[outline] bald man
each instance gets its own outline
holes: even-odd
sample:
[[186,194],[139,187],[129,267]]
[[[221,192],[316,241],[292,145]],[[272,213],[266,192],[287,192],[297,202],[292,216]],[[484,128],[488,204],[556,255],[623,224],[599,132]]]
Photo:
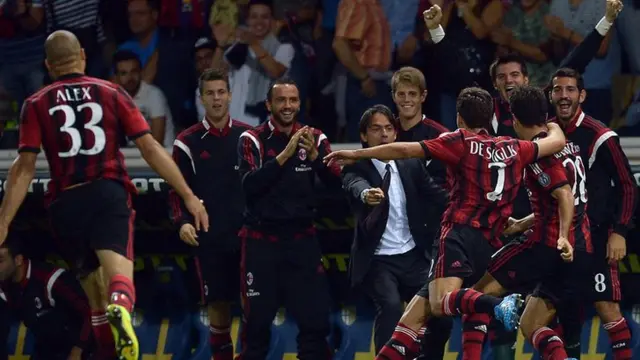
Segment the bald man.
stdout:
[[[151,135],[148,125],[125,90],[109,82],[84,75],[86,56],[76,37],[68,31],[55,31],[45,41],[46,58],[45,64],[54,82],[27,99],[22,107],[18,156],[9,170],[5,194],[0,207],[0,245],[6,240],[7,230],[24,198],[35,171],[37,155],[42,147],[47,159],[51,176],[48,189],[51,200],[49,209],[53,231],[64,243],[63,254],[78,273],[94,313],[94,332],[102,346],[114,342],[118,359],[135,360],[139,359],[139,346],[131,321],[131,314],[135,301],[135,289],[133,283],[133,228],[135,212],[131,207],[131,198],[137,192],[128,175],[119,146],[122,134],[133,140],[148,164],[175,189],[194,218],[197,230],[208,231],[208,216],[202,203],[192,192],[171,157]],[[104,358],[113,358],[113,345],[109,351],[104,350]],[[103,331],[105,324],[110,325],[112,335]],[[100,290],[106,287],[108,298]]]

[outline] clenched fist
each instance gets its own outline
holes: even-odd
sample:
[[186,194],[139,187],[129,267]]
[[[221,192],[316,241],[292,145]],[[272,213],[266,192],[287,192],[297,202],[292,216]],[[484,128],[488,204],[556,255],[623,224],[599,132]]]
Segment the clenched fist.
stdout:
[[[433,5],[428,9],[423,12],[423,17],[426,25],[429,30],[433,30],[438,28],[441,24],[442,18],[442,11],[439,5]],[[617,1],[615,0],[609,0],[612,1]]]

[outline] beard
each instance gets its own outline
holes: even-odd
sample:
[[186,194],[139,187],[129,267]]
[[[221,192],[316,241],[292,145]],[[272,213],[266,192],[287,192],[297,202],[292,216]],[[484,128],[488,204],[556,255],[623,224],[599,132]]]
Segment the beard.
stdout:
[[561,120],[565,122],[571,121],[577,112],[579,105],[580,105],[578,101],[573,101],[564,99],[557,102],[554,109],[557,117]]
[[288,126],[292,124],[296,121],[299,111],[300,110],[291,110],[290,109],[291,113],[290,115],[286,114],[282,114],[283,110],[280,110],[280,111],[272,113],[272,115],[274,119],[279,125],[284,126]]

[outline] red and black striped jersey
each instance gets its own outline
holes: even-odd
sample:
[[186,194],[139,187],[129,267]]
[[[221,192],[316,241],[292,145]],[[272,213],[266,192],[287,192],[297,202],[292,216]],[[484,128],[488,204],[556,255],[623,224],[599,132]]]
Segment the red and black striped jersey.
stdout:
[[556,248],[559,235],[559,217],[558,202],[552,195],[553,191],[565,185],[569,185],[572,189],[574,196],[574,213],[569,236],[569,241],[575,249],[589,252],[593,251],[591,241],[589,220],[587,214],[586,172],[578,147],[569,141],[563,150],[551,156],[541,159],[525,168],[525,182],[535,219],[532,231],[528,238],[536,242],[542,242],[551,247]]
[[[588,180],[586,185],[592,204],[598,205],[588,207],[588,214],[591,224],[606,227],[625,237],[628,231],[633,225],[633,218],[638,198],[638,189],[627,158],[620,144],[618,136],[615,132],[600,122],[587,115],[579,109],[574,118],[564,129],[568,141],[572,142],[578,149],[587,173]],[[559,122],[555,118],[550,121]]]
[[24,265],[26,269],[25,277],[18,283],[9,281],[0,283],[0,320],[0,334],[6,335],[3,339],[5,343],[10,322],[8,320],[9,315],[24,323],[34,337],[36,348],[42,346],[55,355],[60,352],[68,354],[72,347],[76,346],[88,351],[92,345],[91,309],[86,294],[73,273],[46,263],[33,261],[26,259]]
[[38,152],[43,148],[49,164],[51,179],[48,186],[49,193],[54,196],[62,190],[71,186],[104,178],[120,181],[130,192],[135,193],[136,189],[129,179],[120,146],[125,136],[135,139],[150,132],[149,126],[128,94],[120,87],[110,82],[80,74],[69,74],[58,79],[52,84],[37,92],[26,100],[21,111],[19,152]]
[[445,162],[455,179],[450,196],[450,204],[443,217],[443,222],[462,224],[481,229],[492,245],[498,247],[502,245],[498,238],[501,234],[508,218],[512,212],[513,203],[523,178],[524,167],[537,159],[538,148],[536,143],[505,137],[491,137],[486,130],[476,133],[461,129],[446,133],[435,139],[421,142],[427,158],[434,158]]

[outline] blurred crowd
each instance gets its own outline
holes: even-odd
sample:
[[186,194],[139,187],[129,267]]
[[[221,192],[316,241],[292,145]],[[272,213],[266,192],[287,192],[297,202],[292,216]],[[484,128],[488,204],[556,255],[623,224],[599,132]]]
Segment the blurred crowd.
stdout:
[[[203,0],[0,0],[0,120],[5,128],[0,148],[15,148],[17,144],[17,120],[21,103],[31,94],[51,81],[44,67],[43,41],[51,31],[66,29],[76,34],[86,51],[88,75],[109,79],[123,86],[130,94],[150,124],[155,139],[170,147],[177,132],[195,123],[204,116],[197,88],[197,77],[209,67],[226,68],[230,75],[232,96],[230,112],[232,117],[255,127],[269,116],[264,104],[271,81],[286,75],[297,82],[302,98],[300,121],[320,129],[334,142],[359,142],[358,123],[363,110],[375,104],[384,104],[394,108],[390,88],[391,72],[407,65],[421,69],[427,80],[428,96],[424,108],[425,115],[451,129],[455,128],[455,99],[460,89],[474,84],[487,89],[495,89],[488,68],[497,54],[517,53],[527,59],[530,82],[544,87],[560,60],[591,31],[605,12],[605,1],[595,0]],[[625,0],[624,9],[584,74],[585,84],[589,96],[583,106],[586,112],[627,136],[640,135],[640,125],[628,120],[629,107],[640,102],[640,41],[634,36],[640,28],[640,0]],[[449,41],[434,45],[422,19],[422,12],[435,3],[443,9],[442,23]]]

